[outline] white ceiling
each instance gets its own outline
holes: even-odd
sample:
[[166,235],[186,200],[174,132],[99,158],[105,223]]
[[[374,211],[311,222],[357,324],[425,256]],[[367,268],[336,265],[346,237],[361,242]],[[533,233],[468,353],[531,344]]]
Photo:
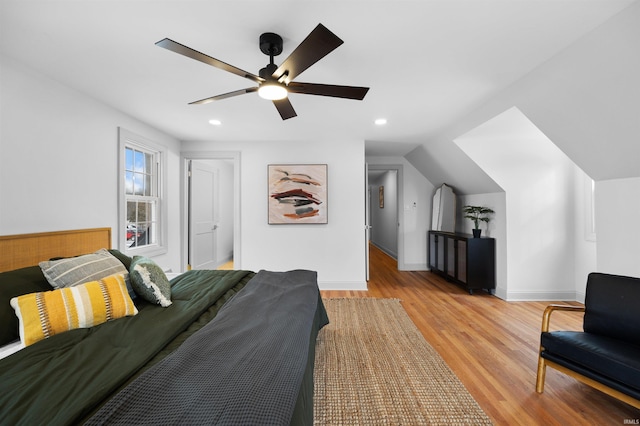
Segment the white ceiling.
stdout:
[[[535,68],[633,2],[629,0],[549,0],[307,1],[110,1],[0,0],[0,52],[61,82],[182,140],[217,141],[340,139],[366,140],[367,155],[403,155]],[[167,37],[255,74],[268,63],[268,57],[259,52],[258,37],[262,32],[276,32],[284,38],[284,53],[275,60],[281,63],[319,22],[344,40],[344,44],[298,77],[295,81],[366,86],[371,88],[363,102],[306,95],[289,96],[299,116],[282,122],[274,106],[253,93],[205,105],[186,105],[191,101],[252,86],[253,82],[155,46],[155,42]],[[378,117],[388,118],[388,124],[381,128],[372,122]],[[223,121],[217,128],[207,123],[213,118]]]

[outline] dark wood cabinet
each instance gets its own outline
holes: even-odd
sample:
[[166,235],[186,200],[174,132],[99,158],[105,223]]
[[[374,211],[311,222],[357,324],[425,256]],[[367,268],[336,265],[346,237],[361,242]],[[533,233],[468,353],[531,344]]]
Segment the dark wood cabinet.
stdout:
[[433,231],[428,232],[428,256],[430,269],[449,280],[463,286],[472,294],[474,290],[485,289],[492,293],[495,288],[495,238],[475,238],[471,235]]

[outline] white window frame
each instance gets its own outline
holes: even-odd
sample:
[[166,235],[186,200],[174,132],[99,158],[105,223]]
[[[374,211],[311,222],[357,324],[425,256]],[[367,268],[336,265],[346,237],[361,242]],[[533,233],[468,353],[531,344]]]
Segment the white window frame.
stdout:
[[[120,251],[129,256],[137,255],[151,257],[167,253],[166,239],[168,227],[166,222],[167,214],[166,191],[167,149],[166,147],[134,133],[123,128],[118,128],[118,149],[119,153],[118,180],[118,246]],[[153,154],[155,163],[157,199],[156,238],[156,243],[133,248],[127,247],[126,233],[127,221],[126,211],[127,205],[127,195],[125,189],[125,154],[126,148],[131,148]]]
[[596,242],[595,200],[595,194],[596,186],[595,181],[585,174],[584,183],[585,205],[586,216],[584,233],[586,241]]

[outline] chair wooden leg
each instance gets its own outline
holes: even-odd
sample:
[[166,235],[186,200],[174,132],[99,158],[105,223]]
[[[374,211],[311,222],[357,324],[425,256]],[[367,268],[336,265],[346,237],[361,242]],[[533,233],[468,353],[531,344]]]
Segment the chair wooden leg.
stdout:
[[540,356],[539,356],[537,372],[536,385],[536,392],[541,394],[544,390],[544,386],[546,371],[546,366],[545,359]]

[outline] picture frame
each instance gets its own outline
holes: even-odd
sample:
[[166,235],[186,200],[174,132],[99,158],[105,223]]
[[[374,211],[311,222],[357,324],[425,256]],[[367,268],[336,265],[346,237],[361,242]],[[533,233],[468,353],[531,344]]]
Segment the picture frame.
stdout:
[[379,208],[384,208],[384,186],[379,186]]
[[327,204],[328,194],[327,164],[268,164],[268,224],[272,225],[291,224],[328,224],[328,208]]

